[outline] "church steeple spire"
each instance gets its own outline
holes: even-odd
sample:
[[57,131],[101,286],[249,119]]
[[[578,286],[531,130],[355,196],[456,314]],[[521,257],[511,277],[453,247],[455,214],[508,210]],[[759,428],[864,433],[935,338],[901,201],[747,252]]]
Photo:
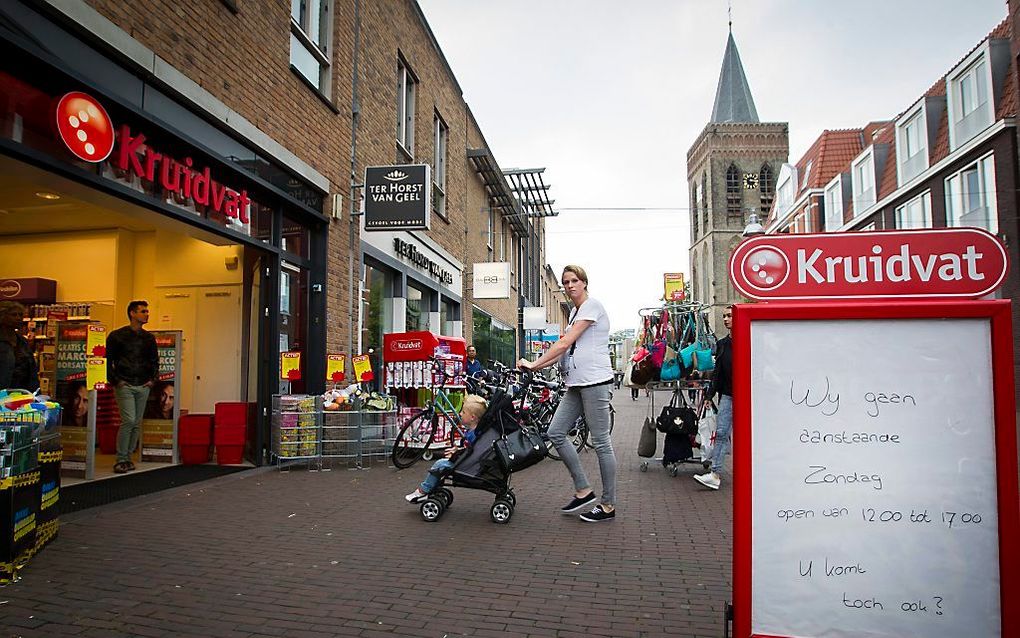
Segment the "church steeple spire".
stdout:
[[710,121],[714,123],[737,122],[759,123],[758,116],[732,33],[732,17],[730,16],[729,26],[730,30],[719,79],[713,111]]

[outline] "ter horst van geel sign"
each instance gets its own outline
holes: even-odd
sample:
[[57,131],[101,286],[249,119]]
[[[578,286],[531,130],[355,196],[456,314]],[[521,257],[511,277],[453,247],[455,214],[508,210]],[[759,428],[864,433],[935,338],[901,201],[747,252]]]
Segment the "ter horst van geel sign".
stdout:
[[427,165],[396,165],[392,166],[367,167],[365,181],[365,227],[366,231],[428,230],[430,226],[431,198],[431,167]]
[[759,300],[804,299],[906,298],[954,297],[959,298],[978,298],[995,290],[1003,281],[1008,269],[1008,257],[1000,241],[988,232],[974,228],[946,228],[921,230],[759,236],[745,241],[737,247],[730,259],[730,279],[741,294]]

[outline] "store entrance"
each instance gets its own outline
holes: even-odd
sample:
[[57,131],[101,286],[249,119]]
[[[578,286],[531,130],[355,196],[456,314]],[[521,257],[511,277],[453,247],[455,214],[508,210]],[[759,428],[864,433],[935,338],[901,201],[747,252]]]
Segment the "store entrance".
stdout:
[[[107,334],[128,324],[127,307],[132,300],[146,300],[151,316],[144,328],[156,335],[160,361],[159,377],[150,390],[137,446],[130,453],[137,472],[160,468],[180,462],[179,424],[183,415],[213,414],[217,402],[257,402],[258,386],[255,375],[260,349],[259,323],[248,315],[259,307],[260,283],[255,265],[266,262],[268,253],[99,192],[8,158],[0,158],[0,281],[38,279],[55,282],[55,293],[46,298],[28,299],[24,335],[31,336],[40,370],[40,389],[64,405],[62,430],[64,483],[113,476],[121,416],[112,388],[92,389],[87,364],[88,326],[102,325]],[[243,414],[254,414],[254,410],[238,410]]]

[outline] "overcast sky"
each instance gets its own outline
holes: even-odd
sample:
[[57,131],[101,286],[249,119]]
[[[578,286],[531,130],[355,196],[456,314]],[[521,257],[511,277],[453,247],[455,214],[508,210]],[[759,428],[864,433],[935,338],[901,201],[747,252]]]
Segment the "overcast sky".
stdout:
[[[613,330],[636,326],[638,309],[660,303],[663,272],[689,272],[689,225],[685,153],[709,120],[727,37],[726,0],[418,0],[501,168],[545,167],[545,179],[560,215],[548,223],[548,260],[556,270],[571,262],[587,268],[591,293],[607,306]],[[790,123],[790,161],[795,163],[824,129],[858,127],[872,120],[890,119],[911,105],[1007,15],[1006,0],[861,0],[841,3],[813,0],[733,0],[733,31],[760,119]],[[673,209],[637,211],[632,208]]]

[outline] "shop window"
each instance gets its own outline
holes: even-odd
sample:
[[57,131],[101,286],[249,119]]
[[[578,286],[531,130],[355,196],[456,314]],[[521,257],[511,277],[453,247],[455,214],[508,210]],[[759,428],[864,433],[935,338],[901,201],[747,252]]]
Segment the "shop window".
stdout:
[[310,236],[309,229],[303,224],[284,214],[282,218],[282,225],[281,246],[282,250],[304,258],[309,258],[309,242]]
[[[279,352],[299,352],[302,356],[302,374],[306,368],[305,359],[307,355],[306,343],[307,337],[306,327],[307,313],[308,273],[306,269],[284,262],[281,269],[280,298]],[[298,380],[280,380],[280,393],[304,393],[306,380],[302,377]]]
[[379,371],[382,365],[383,335],[393,330],[392,322],[393,314],[393,290],[396,277],[394,272],[370,262],[366,262],[362,293],[362,302],[364,306],[364,315],[361,340],[361,352],[369,354],[373,370]]
[[460,304],[442,296],[440,304],[440,316],[441,330],[440,334],[447,336],[459,336],[459,334],[455,334],[454,323],[460,321]]
[[255,201],[252,201],[249,208],[250,214],[250,218],[249,229],[251,237],[262,241],[268,244],[272,242],[272,229],[274,212],[273,208]]
[[398,58],[397,73],[397,118],[396,139],[400,149],[405,156],[403,160],[410,161],[414,159],[414,135],[415,103],[417,79],[402,58]]
[[513,328],[500,323],[476,307],[473,311],[473,333],[472,340],[478,352],[478,357],[487,367],[489,360],[496,360],[508,365],[512,365],[515,359],[515,332]]
[[290,60],[292,67],[317,90],[326,96],[330,95],[330,55],[331,23],[330,0],[292,0],[291,25]]
[[408,285],[407,289],[406,308],[406,331],[430,330],[429,324],[430,294],[412,285]]

